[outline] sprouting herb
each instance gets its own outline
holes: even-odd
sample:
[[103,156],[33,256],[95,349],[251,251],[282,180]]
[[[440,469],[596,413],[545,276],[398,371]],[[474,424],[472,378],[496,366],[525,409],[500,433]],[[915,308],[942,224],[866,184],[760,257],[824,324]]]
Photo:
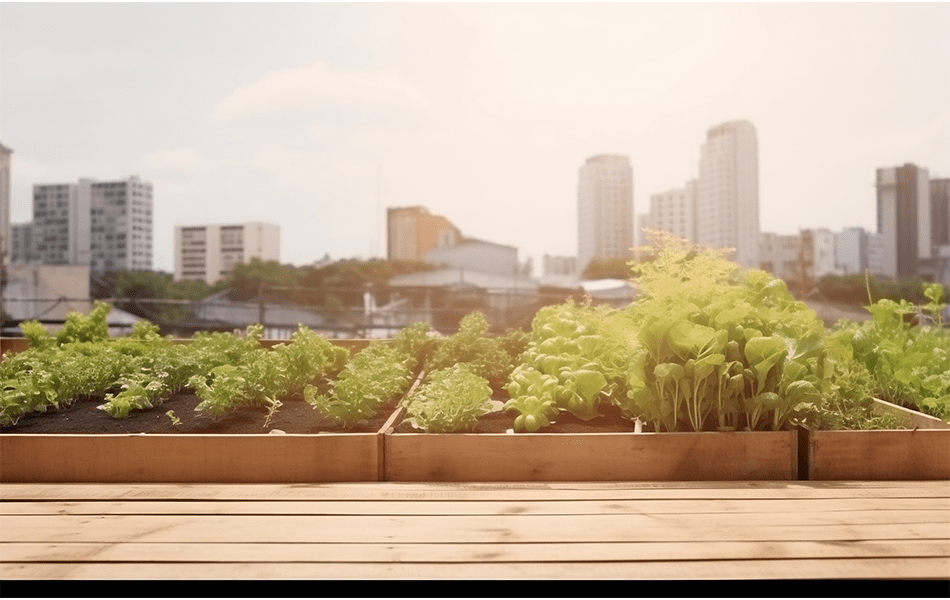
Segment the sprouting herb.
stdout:
[[501,402],[491,400],[492,391],[487,379],[474,374],[467,365],[455,365],[446,369],[432,372],[427,375],[426,380],[409,395],[404,402],[407,414],[406,420],[415,428],[434,433],[468,431],[474,428],[480,416],[501,409]]
[[173,410],[170,410],[165,413],[171,421],[173,426],[178,426],[181,424],[181,420],[175,414]]

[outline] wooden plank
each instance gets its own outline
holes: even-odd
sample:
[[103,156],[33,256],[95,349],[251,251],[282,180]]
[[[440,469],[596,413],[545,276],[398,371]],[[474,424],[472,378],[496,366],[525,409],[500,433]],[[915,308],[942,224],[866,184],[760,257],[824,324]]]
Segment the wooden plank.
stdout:
[[904,426],[911,429],[950,429],[950,424],[938,418],[885,401],[878,399],[874,399],[871,409],[874,414],[882,414],[887,413],[899,416],[903,421]]
[[122,483],[91,484],[77,483],[0,483],[0,501],[118,500],[174,499],[183,500],[326,500],[349,501],[388,500],[394,501],[519,500],[527,501],[672,499],[849,498],[857,496],[872,498],[950,498],[950,481],[888,481],[764,482],[616,482],[488,483],[401,483],[385,482],[305,484],[144,484]]
[[809,499],[695,500],[673,499],[636,500],[509,501],[430,501],[416,502],[394,501],[275,501],[271,500],[253,501],[210,501],[146,500],[138,501],[0,502],[0,515],[231,515],[472,515],[513,514],[564,515],[629,514],[672,514],[685,513],[715,515],[722,513],[793,512],[837,512],[895,510],[950,510],[950,498],[837,498],[833,499]]
[[387,434],[384,464],[387,481],[422,481],[445,482],[478,481],[672,481],[793,480],[798,478],[798,454],[797,431],[783,432],[556,434]]
[[762,514],[706,515],[592,515],[581,518],[557,515],[399,516],[219,516],[162,515],[146,516],[4,516],[0,540],[39,542],[114,542],[137,541],[185,543],[230,542],[282,543],[286,542],[367,543],[392,541],[423,543],[478,542],[482,543],[652,541],[681,541],[762,540],[837,541],[903,539],[908,538],[950,540],[950,515],[945,511],[885,511],[875,515],[866,511],[843,514],[821,513]]
[[200,482],[204,483],[263,482],[377,481],[377,439],[375,434],[268,435],[193,435],[189,434],[73,435],[10,434],[0,436],[0,477],[5,482]]
[[29,347],[28,339],[24,338],[0,337],[0,361],[8,354],[13,354],[27,350]]
[[950,542],[929,540],[879,540],[838,543],[807,541],[752,541],[681,542],[535,543],[495,544],[461,543],[437,544],[389,543],[350,544],[294,543],[277,544],[231,543],[172,544],[166,543],[0,543],[0,563],[65,562],[77,563],[100,562],[183,563],[250,562],[342,563],[351,562],[419,562],[442,563],[475,562],[514,562],[531,563],[554,562],[713,560],[752,560],[766,558],[800,559],[817,558],[829,559],[883,557],[903,558],[918,557],[950,557]]
[[950,429],[922,429],[914,430],[856,431],[817,431],[805,430],[803,434],[808,453],[807,464],[808,479],[813,481],[830,480],[950,480]]
[[946,579],[950,573],[950,559],[941,557],[925,558],[899,558],[886,557],[832,560],[818,559],[788,560],[686,561],[516,563],[490,563],[482,562],[445,564],[429,563],[205,563],[8,563],[0,564],[0,579],[122,579],[200,580],[219,579],[353,579],[366,580],[389,579],[507,579],[547,580],[568,579],[672,579],[676,580],[773,579]]

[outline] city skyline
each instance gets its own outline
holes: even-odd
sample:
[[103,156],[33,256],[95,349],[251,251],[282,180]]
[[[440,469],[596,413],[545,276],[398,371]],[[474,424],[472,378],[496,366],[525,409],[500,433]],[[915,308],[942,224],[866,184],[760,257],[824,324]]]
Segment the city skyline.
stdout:
[[291,264],[309,264],[328,253],[337,258],[386,256],[385,208],[421,205],[455,223],[465,235],[515,246],[538,266],[543,255],[574,255],[577,248],[577,168],[596,154],[626,154],[633,168],[635,216],[648,212],[651,195],[678,188],[699,175],[699,150],[708,128],[733,119],[753,123],[759,142],[760,230],[781,233],[816,227],[876,229],[875,170],[913,162],[936,178],[950,176],[950,6],[939,4],[765,4],[449,5],[47,4],[0,4],[0,142],[12,149],[11,222],[30,221],[32,185],[140,177],[154,186],[154,270],[173,271],[175,225],[271,220],[281,225],[281,259]]

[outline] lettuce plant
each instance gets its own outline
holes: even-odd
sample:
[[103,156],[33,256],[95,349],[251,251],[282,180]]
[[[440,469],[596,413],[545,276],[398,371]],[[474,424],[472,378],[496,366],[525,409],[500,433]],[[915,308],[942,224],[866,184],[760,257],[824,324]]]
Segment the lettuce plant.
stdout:
[[432,433],[443,433],[473,430],[479,417],[502,408],[500,402],[491,400],[492,391],[487,379],[477,375],[466,365],[458,364],[451,367],[428,373],[425,380],[403,400],[406,411],[406,419],[413,427]]
[[638,301],[625,310],[636,336],[636,345],[627,375],[626,395],[616,400],[626,416],[652,422],[657,430],[681,430],[782,428],[791,417],[807,418],[821,401],[820,387],[824,376],[823,324],[811,310],[791,297],[784,283],[761,271],[743,270],[725,259],[720,251],[693,248],[681,240],[664,239],[653,262],[634,265],[641,291]]

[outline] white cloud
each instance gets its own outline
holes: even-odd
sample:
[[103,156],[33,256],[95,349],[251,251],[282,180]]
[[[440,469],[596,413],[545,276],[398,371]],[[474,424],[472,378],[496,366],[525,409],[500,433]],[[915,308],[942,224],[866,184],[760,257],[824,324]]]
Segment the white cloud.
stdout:
[[207,173],[216,167],[223,165],[224,161],[209,160],[193,148],[181,147],[153,152],[145,156],[140,163],[143,171],[167,173],[173,172],[192,173]]
[[312,193],[322,186],[353,187],[364,188],[372,181],[375,171],[371,164],[340,158],[329,158],[321,153],[297,150],[277,143],[267,143],[259,146],[253,154],[252,163],[256,168],[270,177],[277,188],[285,192]]
[[328,107],[364,109],[368,108],[385,109],[389,108],[423,110],[429,106],[428,99],[395,69],[367,72],[355,72],[338,70],[319,60],[305,67],[284,69],[270,72],[251,84],[241,87],[217,104],[212,113],[212,119],[222,121],[234,120],[265,115],[279,110]]

